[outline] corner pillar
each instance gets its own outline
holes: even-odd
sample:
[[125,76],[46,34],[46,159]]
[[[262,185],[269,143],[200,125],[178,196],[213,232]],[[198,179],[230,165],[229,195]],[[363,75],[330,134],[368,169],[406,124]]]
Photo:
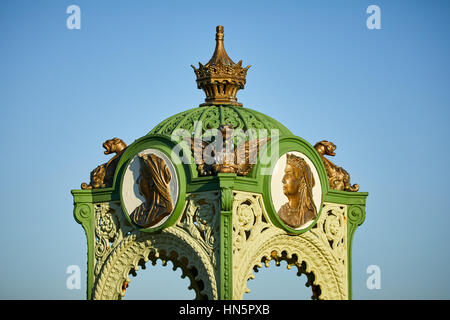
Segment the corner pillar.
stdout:
[[221,300],[231,300],[233,296],[233,281],[232,277],[233,267],[232,255],[233,253],[232,246],[233,248],[232,237],[232,224],[233,190],[232,189],[236,178],[236,174],[228,173],[219,173],[218,175],[221,194],[220,227],[220,259],[219,298]]

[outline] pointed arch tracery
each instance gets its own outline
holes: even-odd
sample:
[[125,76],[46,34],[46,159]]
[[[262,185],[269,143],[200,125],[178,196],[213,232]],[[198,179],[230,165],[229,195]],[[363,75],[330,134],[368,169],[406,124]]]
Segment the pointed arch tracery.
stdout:
[[131,281],[129,275],[133,273],[149,261],[155,264],[157,259],[161,259],[165,263],[171,260],[175,268],[181,268],[183,275],[190,279],[192,288],[196,293],[196,299],[217,299],[217,289],[215,285],[215,276],[207,269],[211,262],[204,252],[200,252],[178,233],[173,231],[157,235],[144,233],[138,234],[133,234],[124,239],[120,245],[115,249],[105,263],[94,286],[93,295],[94,299],[108,300],[117,299],[125,295],[126,284]]
[[219,192],[201,192],[188,195],[186,199],[185,209],[179,220],[175,225],[156,233],[139,232],[132,228],[123,217],[119,204],[109,203],[95,204],[95,242],[94,246],[95,258],[95,269],[92,297],[96,299],[117,299],[124,296],[127,285],[131,280],[129,275],[134,274],[150,260],[154,265],[159,258],[164,263],[171,260],[175,268],[181,268],[183,276],[187,276],[191,282],[191,287],[196,293],[196,299],[218,299],[217,274],[218,235],[219,231],[217,215],[219,208]]
[[[218,266],[220,201],[218,192],[201,192],[187,195],[184,212],[176,224],[157,233],[139,232],[127,225],[118,203],[102,203],[94,205],[94,229],[95,241],[93,250],[95,254],[94,277],[92,295],[93,299],[117,299],[125,294],[126,284],[130,282],[130,276],[149,261],[155,264],[157,259],[173,262],[175,268],[181,268],[183,275],[188,277],[198,299],[218,299],[218,285],[219,273]],[[247,290],[247,281],[254,277],[254,272],[264,264],[272,260],[279,262],[285,260],[290,267],[296,266],[299,274],[306,274],[313,291],[313,298],[324,299],[348,299],[347,280],[347,232],[346,228],[347,206],[330,203],[324,203],[321,216],[314,227],[301,235],[292,235],[272,224],[265,209],[261,194],[237,191],[233,191],[233,226],[232,230],[233,246],[233,299],[241,299]]]
[[290,266],[296,266],[300,272],[308,275],[309,283],[313,289],[313,298],[324,299],[347,299],[347,280],[345,250],[341,250],[346,240],[345,223],[338,224],[345,219],[346,211],[344,206],[325,203],[322,210],[322,214],[314,228],[300,235],[290,235],[283,230],[272,225],[265,210],[261,195],[244,192],[234,192],[234,211],[237,217],[233,221],[233,235],[234,239],[233,254],[233,299],[242,299],[244,294],[250,291],[247,287],[247,281],[255,277],[254,272],[264,264],[273,259],[277,261],[286,260]]

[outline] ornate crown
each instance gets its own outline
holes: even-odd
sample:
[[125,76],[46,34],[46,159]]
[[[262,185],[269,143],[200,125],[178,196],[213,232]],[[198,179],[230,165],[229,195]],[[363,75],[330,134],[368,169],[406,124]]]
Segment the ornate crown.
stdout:
[[202,65],[199,61],[199,68],[197,69],[191,65],[197,77],[197,83],[198,89],[203,89],[206,95],[205,103],[199,106],[214,105],[224,105],[243,106],[237,101],[236,94],[239,89],[243,89],[246,82],[246,74],[250,66],[243,68],[241,60],[236,64],[229,58],[224,48],[223,42],[224,34],[224,26],[216,26],[216,45],[214,53],[212,57],[206,65]]

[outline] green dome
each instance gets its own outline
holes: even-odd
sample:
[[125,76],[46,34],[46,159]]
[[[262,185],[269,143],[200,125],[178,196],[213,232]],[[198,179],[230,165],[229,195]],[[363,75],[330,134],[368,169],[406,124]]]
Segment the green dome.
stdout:
[[293,135],[284,125],[270,117],[254,110],[248,108],[231,106],[205,106],[193,108],[170,117],[159,124],[148,134],[161,134],[171,136],[172,132],[177,129],[184,129],[191,133],[200,133],[210,129],[217,129],[221,125],[232,125],[234,129],[240,129],[244,131],[251,129],[259,130],[264,129],[268,130],[269,135],[271,129],[279,129],[279,136],[289,135]]

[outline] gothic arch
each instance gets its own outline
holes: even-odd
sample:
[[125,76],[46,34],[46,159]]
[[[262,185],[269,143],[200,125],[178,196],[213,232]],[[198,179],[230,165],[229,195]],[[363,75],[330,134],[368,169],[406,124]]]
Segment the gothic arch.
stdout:
[[[198,299],[219,299],[219,279],[222,275],[219,267],[220,191],[208,191],[187,194],[184,210],[174,225],[155,233],[141,232],[128,225],[118,202],[95,203],[88,206],[81,204],[76,207],[74,212],[76,219],[82,223],[88,237],[88,267],[92,262],[91,273],[88,272],[88,297],[94,299],[117,299],[125,295],[126,283],[130,282],[129,276],[150,260],[155,263],[157,259],[173,262],[175,268],[180,267],[184,275],[188,276]],[[348,248],[349,235],[353,234],[355,217],[363,217],[364,210],[356,206],[324,202],[321,215],[314,227],[304,233],[297,235],[290,234],[281,228],[274,226],[265,208],[262,194],[233,190],[231,194],[231,203],[232,221],[230,249],[232,268],[230,299],[242,299],[247,289],[247,281],[255,276],[253,272],[270,260],[280,261],[285,259],[291,267],[295,265],[300,273],[308,274],[308,283],[313,287],[313,298],[324,299],[349,299]],[[353,223],[347,228],[348,221]],[[89,283],[90,275],[94,280]]]
[[[298,255],[294,254],[289,258],[286,251],[284,251],[279,254],[275,251],[272,251],[270,258],[263,257],[261,260],[261,264],[255,265],[253,269],[254,273],[258,273],[260,268],[261,268],[265,265],[266,268],[269,268],[270,261],[274,261],[277,268],[281,266],[281,262],[284,261],[287,263],[287,269],[290,270],[296,266],[297,270],[296,276],[299,277],[304,274],[307,279],[306,283],[304,284],[306,288],[311,288],[311,292],[312,294],[311,299],[316,300],[320,299],[321,290],[319,285],[314,285],[315,276],[313,272],[306,272],[306,262],[299,260]],[[253,275],[248,281],[255,278]],[[295,296],[292,298],[296,298]],[[245,292],[248,293],[249,291]],[[258,277],[258,275],[255,276]]]
[[292,235],[280,228],[275,227],[271,222],[265,209],[261,195],[245,192],[235,192],[233,205],[235,216],[233,223],[233,299],[242,299],[244,294],[249,291],[247,284],[248,280],[255,277],[253,272],[271,259],[280,260],[287,260],[288,264],[295,265],[302,272],[310,275],[312,282],[313,289],[321,289],[314,294],[320,299],[347,299],[347,291],[346,253],[343,249],[347,240],[346,233],[346,206],[324,203],[321,216],[314,227],[309,231],[299,235]]
[[133,233],[126,237],[114,250],[109,256],[101,270],[96,282],[94,283],[93,294],[94,299],[107,300],[117,299],[125,295],[124,284],[130,282],[129,274],[134,270],[138,270],[140,265],[150,260],[155,261],[158,259],[165,261],[169,260],[173,262],[174,266],[182,269],[183,275],[187,275],[190,279],[192,288],[196,291],[197,299],[217,299],[217,290],[215,276],[212,265],[207,253],[194,244],[191,238],[186,235],[184,231],[172,226],[159,234],[139,233]]
[[313,297],[320,299],[329,299],[333,300],[342,299],[346,296],[342,279],[342,275],[334,265],[335,261],[321,249],[313,239],[306,239],[309,237],[298,237],[294,238],[289,235],[277,235],[268,240],[258,248],[244,261],[240,261],[240,266],[235,274],[239,277],[235,282],[235,299],[242,299],[245,292],[248,292],[247,283],[248,280],[255,277],[254,272],[257,268],[261,268],[263,263],[267,263],[273,259],[276,261],[286,260],[289,266],[296,266],[300,272],[308,276],[309,283],[313,288]]

